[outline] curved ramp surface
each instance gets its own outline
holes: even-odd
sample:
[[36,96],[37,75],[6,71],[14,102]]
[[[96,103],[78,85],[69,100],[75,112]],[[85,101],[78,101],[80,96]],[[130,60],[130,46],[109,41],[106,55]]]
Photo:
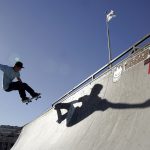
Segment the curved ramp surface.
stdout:
[[17,141],[12,150],[85,150],[146,150],[150,150],[150,80],[150,76],[148,73],[149,65],[144,65],[144,60],[139,60],[139,62],[133,62],[133,57],[128,58],[116,66],[111,70],[108,71],[80,90],[61,103],[73,104],[75,108],[69,123],[69,119],[67,115],[67,110],[63,109],[61,110],[62,114],[62,119],[58,124],[57,119],[58,119],[56,110],[51,109],[47,112],[32,122],[26,125],[23,129],[20,136]]

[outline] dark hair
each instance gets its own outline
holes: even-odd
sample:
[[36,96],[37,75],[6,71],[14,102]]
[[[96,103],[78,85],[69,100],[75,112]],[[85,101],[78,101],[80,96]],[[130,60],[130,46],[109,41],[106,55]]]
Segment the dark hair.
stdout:
[[23,65],[23,63],[19,61],[15,63],[15,66],[22,68],[24,68]]

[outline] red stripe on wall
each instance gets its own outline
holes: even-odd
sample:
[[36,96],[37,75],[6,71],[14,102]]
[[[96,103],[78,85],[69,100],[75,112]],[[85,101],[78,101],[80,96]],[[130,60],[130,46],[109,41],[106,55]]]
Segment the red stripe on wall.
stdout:
[[150,74],[150,62],[148,65],[148,74]]

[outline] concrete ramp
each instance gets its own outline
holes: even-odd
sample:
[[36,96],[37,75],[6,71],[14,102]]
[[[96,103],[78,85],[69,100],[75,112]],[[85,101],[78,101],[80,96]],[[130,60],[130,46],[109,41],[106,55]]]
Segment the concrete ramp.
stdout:
[[61,109],[63,118],[61,123],[57,123],[57,112],[53,108],[32,122],[24,126],[20,136],[17,141],[12,150],[149,150],[150,148],[150,84],[149,63],[149,46],[141,50],[124,60],[112,68],[112,69],[105,72],[77,91],[73,93],[62,101],[62,103],[74,103],[75,111],[69,123],[67,125],[68,118],[66,109]]

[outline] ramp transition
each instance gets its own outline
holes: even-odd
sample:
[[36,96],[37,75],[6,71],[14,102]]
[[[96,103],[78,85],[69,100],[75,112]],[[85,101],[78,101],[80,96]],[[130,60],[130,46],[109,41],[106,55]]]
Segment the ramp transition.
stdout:
[[[73,107],[76,107],[74,114],[69,123],[66,125],[68,117],[64,114],[67,112],[64,108],[61,113],[65,115],[61,123],[57,123],[57,113],[53,108],[48,111],[37,119],[26,125],[24,127],[16,143],[11,150],[85,150],[146,150],[150,149],[150,100],[150,85],[149,62],[149,57],[150,45],[149,45],[137,51],[116,65],[111,69],[109,69],[97,77],[93,78],[91,81],[75,91],[73,90],[71,94],[62,98],[60,102],[65,103],[71,103],[76,102]],[[77,105],[79,101],[81,105]]]

